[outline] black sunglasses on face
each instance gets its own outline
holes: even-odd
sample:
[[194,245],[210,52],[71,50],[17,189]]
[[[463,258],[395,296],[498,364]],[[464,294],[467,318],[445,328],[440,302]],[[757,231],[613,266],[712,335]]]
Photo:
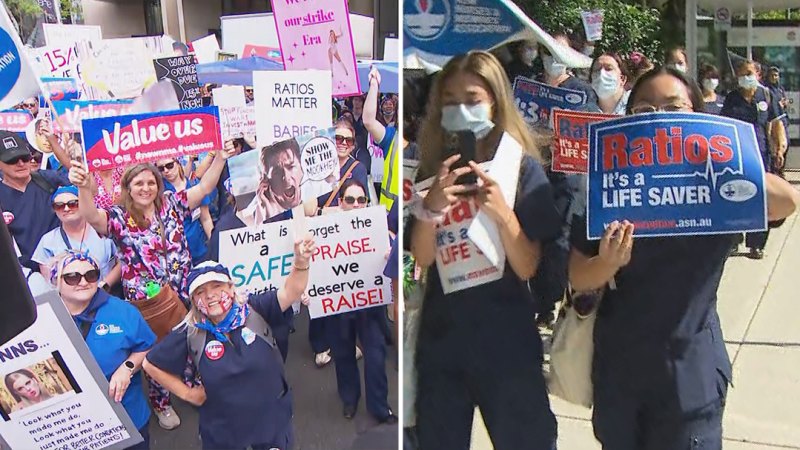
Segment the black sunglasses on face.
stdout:
[[30,162],[32,158],[31,155],[22,155],[11,159],[6,164],[12,165],[16,165],[17,164],[21,161],[27,164],[28,163]]
[[352,205],[356,203],[361,204],[366,204],[368,200],[365,196],[354,197],[352,196],[345,196],[343,199],[346,204]]
[[38,105],[35,103],[23,103],[22,106],[25,109],[32,109],[36,107]]
[[78,208],[79,202],[78,200],[71,200],[67,202],[54,202],[52,205],[53,209],[63,211],[67,207],[74,210]]
[[340,135],[335,135],[336,144],[340,145],[344,143],[349,146],[354,144],[355,140],[353,137],[347,137]]
[[84,278],[87,283],[94,283],[98,281],[100,274],[99,270],[95,269],[92,269],[83,274],[76,272],[62,274],[62,278],[67,285],[71,286],[75,286],[79,285],[82,278]]
[[156,166],[160,172],[165,172],[165,171],[174,169],[176,163],[174,161],[163,165]]

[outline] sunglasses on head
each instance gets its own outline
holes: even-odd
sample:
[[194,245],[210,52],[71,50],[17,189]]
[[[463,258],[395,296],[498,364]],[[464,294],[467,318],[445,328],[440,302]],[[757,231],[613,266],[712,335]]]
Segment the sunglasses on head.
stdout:
[[31,161],[32,157],[32,156],[28,154],[29,155],[21,155],[13,158],[6,163],[7,164],[11,165],[15,165],[19,163],[21,161],[25,163],[29,163]]
[[157,167],[160,172],[165,172],[165,171],[174,169],[176,163],[174,161],[163,165],[158,165]]
[[345,196],[343,199],[346,204],[352,205],[356,203],[361,204],[366,204],[368,200],[367,197],[363,196],[356,197],[350,196]]
[[63,211],[67,206],[71,209],[77,209],[79,204],[79,200],[75,199],[77,200],[72,200],[65,202],[54,202],[52,205],[53,209]]
[[100,274],[99,270],[95,269],[92,269],[83,274],[76,272],[62,274],[62,278],[65,283],[70,286],[75,286],[79,285],[82,278],[86,280],[87,283],[94,283],[98,281]]
[[356,140],[352,137],[347,137],[340,135],[335,135],[336,144],[340,145],[346,143],[346,145],[353,145],[355,141]]

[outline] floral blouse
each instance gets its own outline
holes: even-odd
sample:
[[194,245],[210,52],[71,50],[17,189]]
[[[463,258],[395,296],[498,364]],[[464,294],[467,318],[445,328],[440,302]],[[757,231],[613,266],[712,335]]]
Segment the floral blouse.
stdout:
[[108,209],[112,207],[121,194],[121,179],[124,172],[124,168],[114,168],[112,174],[112,186],[113,192],[108,192],[102,179],[97,172],[93,172],[94,180],[97,187],[97,192],[94,198],[96,207],[102,209]]
[[107,209],[109,235],[115,242],[118,248],[118,256],[121,262],[122,282],[126,300],[133,301],[147,300],[145,287],[150,280],[162,285],[167,277],[170,284],[184,302],[188,304],[188,290],[187,279],[192,263],[184,230],[184,222],[192,221],[186,191],[177,193],[165,192],[162,197],[162,207],[159,215],[164,225],[167,245],[166,258],[158,221],[152,221],[150,227],[145,229],[139,228],[131,216],[120,205]]

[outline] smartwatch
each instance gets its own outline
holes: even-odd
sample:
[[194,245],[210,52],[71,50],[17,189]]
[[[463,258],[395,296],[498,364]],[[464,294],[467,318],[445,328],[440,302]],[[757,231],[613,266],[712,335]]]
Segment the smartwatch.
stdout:
[[131,377],[133,376],[135,369],[135,365],[132,361],[128,360],[127,359],[124,363],[124,365],[130,372]]

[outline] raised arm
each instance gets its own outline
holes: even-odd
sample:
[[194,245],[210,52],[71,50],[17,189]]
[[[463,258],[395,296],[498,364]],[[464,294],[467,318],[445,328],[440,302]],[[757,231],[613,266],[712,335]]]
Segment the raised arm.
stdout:
[[280,307],[282,311],[286,310],[295,302],[301,299],[307,287],[309,270],[311,259],[316,247],[313,239],[309,238],[295,241],[294,250],[293,269],[286,279],[283,287],[279,289],[277,294]]
[[69,181],[79,188],[79,213],[101,236],[108,236],[108,217],[105,211],[97,208],[94,203],[93,186],[92,188],[93,180],[87,171],[85,163],[72,159],[69,171]]
[[232,141],[226,141],[224,150],[215,153],[213,161],[208,169],[197,185],[187,190],[187,196],[189,208],[193,210],[201,205],[203,198],[211,193],[216,187],[224,168],[228,158],[234,155],[235,151]]
[[373,67],[369,74],[369,90],[363,108],[362,118],[365,127],[376,143],[382,141],[386,132],[386,127],[377,120],[378,102],[380,91],[380,75],[377,69]]

